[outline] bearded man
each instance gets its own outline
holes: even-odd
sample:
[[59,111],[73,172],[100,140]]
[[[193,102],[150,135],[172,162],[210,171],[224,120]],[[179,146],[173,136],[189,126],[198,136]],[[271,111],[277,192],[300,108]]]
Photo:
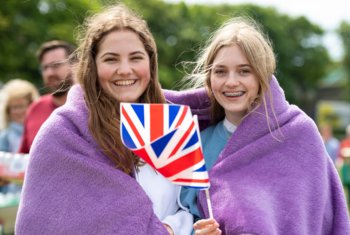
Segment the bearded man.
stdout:
[[54,40],[53,41],[49,41],[42,44],[37,53],[37,57],[40,63],[40,69],[44,85],[44,88],[46,95],[41,96],[39,100],[31,104],[27,111],[26,118],[24,125],[24,131],[19,151],[21,153],[29,153],[30,148],[37,133],[41,126],[55,109],[65,103],[68,91],[74,82],[73,78],[72,67],[73,57],[71,56],[76,48],[69,43],[64,41]]

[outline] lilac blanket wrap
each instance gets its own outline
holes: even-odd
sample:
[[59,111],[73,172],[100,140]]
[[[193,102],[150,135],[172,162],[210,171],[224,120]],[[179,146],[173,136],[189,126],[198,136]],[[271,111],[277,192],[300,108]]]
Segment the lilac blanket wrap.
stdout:
[[[164,227],[153,212],[152,203],[141,187],[134,178],[116,169],[111,161],[99,151],[98,147],[88,129],[88,111],[83,96],[81,88],[76,85],[71,88],[65,105],[57,109],[43,125],[34,142],[30,154],[30,161],[25,177],[15,229],[16,235],[27,234],[146,234],[168,234]],[[188,93],[184,96],[174,92],[167,92],[167,98],[173,102],[183,102],[194,106],[201,102],[205,108],[207,104],[203,103],[205,92],[201,91],[199,95]],[[193,112],[197,112],[201,118],[207,119],[206,110],[198,108]]]
[[[273,104],[280,127],[279,131],[274,124],[269,128],[266,122],[265,109],[262,105],[253,113],[243,120],[229,140],[209,174],[211,183],[210,192],[213,208],[214,217],[219,223],[224,234],[248,234],[271,235],[277,234],[300,235],[311,235],[328,234],[341,235],[350,234],[350,225],[346,202],[340,179],[334,166],[327,154],[315,124],[308,116],[295,106],[287,103],[283,93],[275,77],[271,81],[271,90],[273,98]],[[204,190],[199,193],[199,210],[209,218]],[[270,103],[266,111],[272,116]],[[276,140],[273,135],[281,140]]]

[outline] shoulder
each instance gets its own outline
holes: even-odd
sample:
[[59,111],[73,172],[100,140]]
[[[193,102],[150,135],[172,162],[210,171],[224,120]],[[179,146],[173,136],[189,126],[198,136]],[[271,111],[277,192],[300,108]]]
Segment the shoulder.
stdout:
[[[88,111],[86,106],[84,102],[73,102],[67,100],[68,102],[54,110],[47,120],[45,122],[42,127],[38,133],[39,138],[44,142],[48,141],[49,142],[57,138],[62,140],[55,140],[55,142],[64,142],[69,145],[65,140],[73,138],[80,139],[82,138],[92,143],[94,142],[89,130],[88,125]],[[80,97],[74,97],[77,99]],[[66,138],[62,138],[63,135]]]
[[331,138],[328,142],[327,144],[331,147],[334,147],[332,148],[337,149],[338,148],[340,144],[339,140],[338,140],[335,138]]
[[0,131],[0,138],[3,138],[8,135],[9,131],[9,127],[6,128]]
[[291,105],[289,111],[290,113],[294,113],[294,115],[289,115],[292,117],[287,121],[286,125],[287,124],[289,128],[289,132],[293,133],[296,135],[300,136],[300,134],[302,134],[315,137],[320,137],[320,134],[316,125],[316,124],[313,119],[306,114],[306,113],[296,106],[295,105]]
[[0,143],[5,143],[3,142],[7,141],[8,136],[9,132],[8,128],[5,128],[7,129],[2,129],[4,130],[0,131]]
[[52,103],[53,102],[53,98],[52,95],[48,94],[46,95],[44,95],[40,97],[37,101],[33,102],[34,103],[30,106],[36,106],[42,104],[48,103]]
[[201,139],[203,143],[205,142],[212,137],[213,137],[222,126],[222,121],[218,123],[210,126],[202,131],[201,131],[200,135],[201,133]]
[[11,130],[10,126],[6,128],[1,131],[0,132],[0,151],[2,151],[9,152],[10,150],[10,140]]
[[28,109],[28,113],[31,113],[39,109],[40,109],[44,108],[42,107],[53,106],[53,99],[51,95],[46,95],[42,96],[36,101],[31,104]]
[[[289,110],[292,115],[285,115],[289,117],[287,118],[280,116],[280,120],[285,120],[280,126],[280,130],[282,134],[282,137],[280,141],[270,141],[268,146],[265,147],[270,151],[275,153],[277,156],[282,153],[287,156],[290,156],[283,159],[288,160],[297,161],[301,164],[295,165],[295,167],[299,166],[312,165],[316,162],[319,169],[322,169],[323,166],[328,163],[329,158],[326,151],[324,143],[315,122],[310,117],[297,107],[292,105]],[[274,131],[275,136],[280,137],[279,133]]]
[[200,132],[202,138],[205,137],[210,136],[214,131],[216,127],[216,125],[212,125],[202,131],[201,130],[201,134]]
[[39,130],[33,142],[31,149],[31,155],[35,156],[38,159],[47,154],[47,155],[56,156],[62,154],[66,154],[69,152],[76,151],[80,152],[84,151],[84,147],[88,151],[88,145],[95,147],[94,141],[92,137],[90,136],[87,124],[87,118],[79,120],[71,117],[76,115],[74,110],[70,115],[62,110],[61,111],[55,110],[49,117],[42,125]]

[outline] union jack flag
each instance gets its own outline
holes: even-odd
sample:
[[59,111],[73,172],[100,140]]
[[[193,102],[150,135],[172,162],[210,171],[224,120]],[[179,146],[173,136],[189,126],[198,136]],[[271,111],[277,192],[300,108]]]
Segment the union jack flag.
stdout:
[[197,117],[192,115],[189,107],[184,105],[164,104],[143,104],[121,103],[121,123],[120,121],[121,138],[125,146],[131,150],[166,178],[175,184],[203,189],[209,188],[210,184],[203,156],[199,134]]

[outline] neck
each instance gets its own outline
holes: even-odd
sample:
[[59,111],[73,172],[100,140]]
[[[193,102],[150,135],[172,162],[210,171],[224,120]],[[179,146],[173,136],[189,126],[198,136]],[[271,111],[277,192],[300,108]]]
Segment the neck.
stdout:
[[223,124],[227,131],[231,134],[234,132],[237,127],[237,125],[231,122],[226,118],[228,117],[225,117]]
[[67,95],[64,95],[60,96],[53,96],[53,100],[54,104],[58,106],[62,106],[66,101]]

